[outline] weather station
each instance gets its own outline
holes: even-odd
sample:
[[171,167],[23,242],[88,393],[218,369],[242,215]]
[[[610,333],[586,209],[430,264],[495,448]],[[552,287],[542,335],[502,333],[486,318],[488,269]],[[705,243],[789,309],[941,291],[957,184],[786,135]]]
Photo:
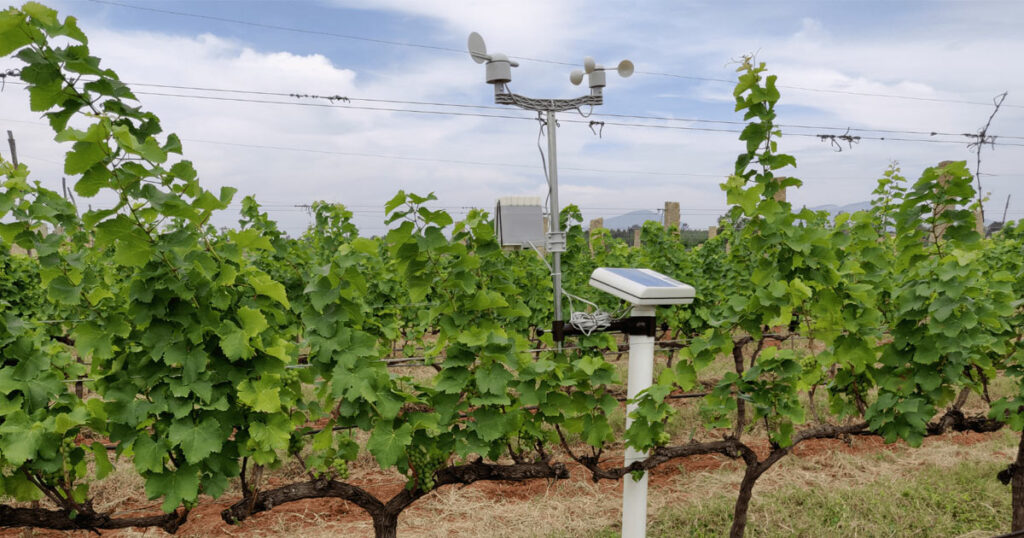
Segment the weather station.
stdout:
[[[575,70],[570,73],[570,81],[575,85],[581,84],[585,73],[589,80],[590,94],[572,99],[541,99],[522,96],[511,92],[509,88],[512,77],[512,68],[520,65],[502,53],[488,54],[484,40],[478,32],[472,32],[468,39],[468,47],[471,58],[478,64],[486,64],[486,82],[494,86],[495,103],[515,106],[543,114],[548,145],[548,153],[546,173],[549,191],[548,228],[542,244],[552,256],[552,279],[554,291],[554,314],[553,333],[555,340],[561,342],[564,338],[564,321],[562,307],[561,253],[565,252],[565,232],[560,230],[556,144],[556,112],[579,110],[584,106],[597,106],[603,103],[602,91],[606,84],[606,69],[589,57],[584,58],[584,70]],[[628,60],[622,60],[615,70],[624,78],[632,75],[635,66]],[[500,205],[496,218],[508,222],[509,218],[504,218],[500,207],[510,207]]]
[[[657,305],[691,304],[696,294],[693,287],[650,269],[628,268],[597,268],[591,275],[589,285],[631,304],[628,317],[615,318],[592,303],[564,291],[562,287],[561,253],[565,252],[566,234],[560,230],[556,142],[556,113],[573,110],[581,113],[582,107],[602,105],[607,69],[588,57],[583,62],[584,70],[573,70],[569,76],[571,84],[580,85],[586,74],[591,94],[571,99],[540,99],[521,96],[510,91],[512,68],[519,65],[503,53],[488,54],[483,38],[475,31],[468,37],[468,48],[473,61],[486,64],[486,82],[494,86],[495,102],[537,112],[546,129],[548,154],[545,171],[548,185],[548,224],[546,232],[537,223],[543,212],[539,198],[509,197],[499,200],[495,214],[496,232],[502,245],[509,247],[531,247],[547,262],[537,243],[541,244],[552,257],[551,270],[554,298],[554,318],[552,324],[552,335],[559,348],[567,335],[580,334],[586,335],[601,331],[617,331],[627,334],[629,339],[626,421],[627,430],[633,420],[629,416],[636,408],[633,399],[652,385]],[[646,535],[648,477],[646,472],[639,481],[630,475],[624,476],[622,537],[639,538]],[[562,295],[593,306],[592,312],[572,311],[567,324],[562,310]],[[648,455],[627,446],[625,453],[625,466],[644,459]],[[623,59],[615,69],[622,78],[630,77],[634,70],[632,62]]]

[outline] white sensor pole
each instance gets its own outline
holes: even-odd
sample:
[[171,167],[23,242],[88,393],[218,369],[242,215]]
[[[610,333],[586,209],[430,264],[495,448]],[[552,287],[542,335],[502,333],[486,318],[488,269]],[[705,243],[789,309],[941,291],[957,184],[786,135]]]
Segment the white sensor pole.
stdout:
[[[642,538],[646,535],[648,477],[649,473],[645,472],[639,481],[635,481],[630,473],[623,478],[623,493],[622,538]],[[654,365],[654,337],[645,335],[630,334],[627,385],[627,399],[631,402],[640,393],[652,385]],[[648,454],[626,446],[624,466],[646,459]],[[632,306],[630,316],[635,317],[655,317],[655,306],[651,305]],[[630,415],[638,406],[634,403],[626,403],[626,429],[634,422]]]
[[[630,318],[633,322],[627,330],[629,334],[629,346],[627,388],[626,429],[633,424],[632,414],[637,406],[634,402],[638,395],[649,388],[653,382],[656,305],[689,304],[693,302],[696,292],[693,287],[650,269],[634,268],[613,268],[601,267],[594,270],[589,281],[590,285],[632,304]],[[630,474],[623,477],[623,501],[622,538],[641,538],[645,536],[647,508],[648,473],[644,472],[640,480],[634,480]],[[624,467],[647,458],[648,454],[626,446]]]

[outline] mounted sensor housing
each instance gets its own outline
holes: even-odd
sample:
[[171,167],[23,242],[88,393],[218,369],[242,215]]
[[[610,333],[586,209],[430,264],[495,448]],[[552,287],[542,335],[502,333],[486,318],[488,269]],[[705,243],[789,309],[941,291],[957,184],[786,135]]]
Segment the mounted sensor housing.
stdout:
[[503,247],[530,248],[531,243],[536,247],[545,247],[545,236],[543,228],[543,221],[541,201],[539,197],[525,196],[508,196],[498,199],[495,210],[495,230],[498,241]]
[[630,268],[597,268],[592,273],[589,284],[594,287],[626,301],[634,305],[658,305],[691,304],[695,296],[695,289],[690,285],[683,283],[650,269]]

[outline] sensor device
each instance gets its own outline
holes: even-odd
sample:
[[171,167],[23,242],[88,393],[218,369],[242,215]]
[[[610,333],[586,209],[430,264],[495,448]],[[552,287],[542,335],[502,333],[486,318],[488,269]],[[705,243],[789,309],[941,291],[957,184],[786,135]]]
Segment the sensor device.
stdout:
[[[695,288],[651,269],[635,268],[601,268],[594,269],[589,282],[591,286],[631,303],[630,321],[638,322],[636,326],[654,328],[656,321],[656,305],[691,304],[695,296]],[[629,332],[629,353],[627,378],[626,430],[633,424],[633,414],[637,406],[636,399],[639,394],[651,387],[654,373],[654,350],[655,334],[653,330],[645,334],[635,330]],[[644,472],[640,480],[628,475],[623,478],[622,515],[622,538],[642,538],[646,536],[648,474]],[[627,445],[624,452],[624,467],[646,459],[648,454]]]
[[541,202],[540,197],[516,196],[510,196],[499,198],[495,210],[495,230],[498,241],[504,247],[527,248],[531,244],[537,247],[546,247]]
[[589,283],[590,285],[635,305],[658,305],[689,304],[693,302],[696,290],[690,285],[683,283],[650,269],[632,268],[598,268],[593,271]]

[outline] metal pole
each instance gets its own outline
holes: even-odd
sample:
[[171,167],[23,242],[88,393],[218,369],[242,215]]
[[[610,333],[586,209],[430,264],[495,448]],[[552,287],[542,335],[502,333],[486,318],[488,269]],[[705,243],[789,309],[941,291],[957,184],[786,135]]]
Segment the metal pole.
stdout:
[[[623,497],[622,538],[642,538],[646,535],[648,477],[646,471],[640,481],[634,481],[631,475],[626,475],[623,480]],[[654,349],[654,337],[650,336],[630,334],[629,339],[629,347],[627,389],[627,400],[633,400],[637,394],[650,387],[653,379]],[[640,461],[646,458],[647,454],[626,446],[624,464],[627,466],[636,461]],[[652,317],[656,315],[655,306],[633,306],[630,315],[634,317]],[[634,422],[629,416],[637,406],[633,403],[626,403],[626,429]]]
[[12,158],[11,159],[12,164],[17,168],[19,165],[19,163],[16,151],[16,145],[13,133],[11,130],[7,130],[9,146]]
[[[547,110],[546,116],[548,147],[548,155],[550,203],[549,212],[550,232],[557,234],[560,230],[560,218],[558,198],[556,135],[556,118],[554,110]],[[554,321],[563,321],[562,304],[561,252],[553,252],[553,268],[552,277],[554,297]]]

